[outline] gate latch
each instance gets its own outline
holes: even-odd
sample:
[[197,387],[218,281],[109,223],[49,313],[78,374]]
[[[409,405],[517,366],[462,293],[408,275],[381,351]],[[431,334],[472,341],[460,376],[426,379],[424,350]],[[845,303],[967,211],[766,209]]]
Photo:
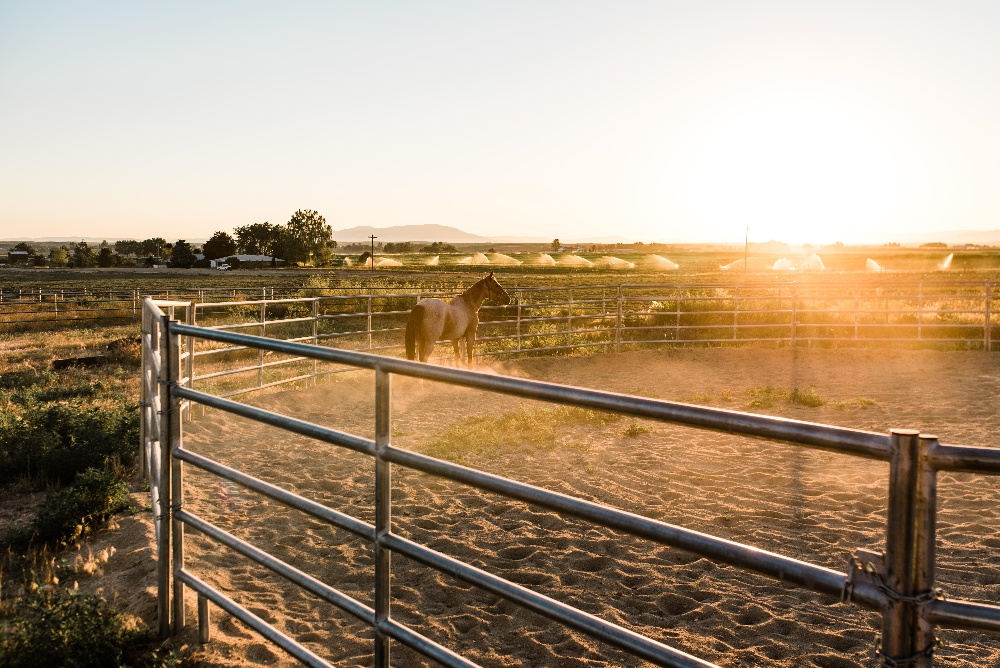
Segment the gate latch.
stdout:
[[860,548],[848,556],[847,574],[841,596],[841,602],[850,602],[852,597],[855,584],[859,582],[866,582],[875,587],[880,587],[884,570],[884,553]]

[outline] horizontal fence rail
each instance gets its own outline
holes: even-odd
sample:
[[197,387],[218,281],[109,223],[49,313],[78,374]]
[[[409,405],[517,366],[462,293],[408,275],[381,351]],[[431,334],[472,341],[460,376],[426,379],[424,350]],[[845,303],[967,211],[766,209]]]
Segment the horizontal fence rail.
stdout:
[[[375,631],[373,655],[377,667],[389,666],[390,641],[398,642],[445,666],[476,665],[391,618],[391,554],[398,553],[656,664],[667,666],[709,666],[713,664],[392,533],[389,466],[396,465],[447,479],[751,571],[879,612],[883,618],[879,660],[885,665],[932,666],[935,645],[934,626],[1000,633],[1000,607],[968,601],[946,600],[935,594],[934,561],[937,471],[963,471],[1000,474],[1000,449],[943,444],[935,437],[901,429],[884,434],[625,395],[408,361],[366,352],[319,346],[321,316],[362,315],[368,323],[372,297],[353,297],[365,305],[364,313],[333,314],[316,298],[275,300],[311,312],[311,318],[292,314],[293,326],[311,326],[311,334],[270,338],[282,324],[266,320],[270,300],[240,305],[255,310],[256,321],[245,323],[257,332],[193,324],[212,317],[196,304],[185,308],[185,324],[173,320],[152,299],[144,302],[144,383],[142,447],[149,461],[158,458],[160,474],[150,476],[158,518],[173,517],[157,534],[159,565],[173,564],[160,578],[160,629],[178,632],[185,626],[184,585],[198,592],[200,638],[209,639],[207,604],[211,601],[308,665],[329,664],[197,577],[184,565],[184,527],[188,525],[370,625]],[[610,412],[722,432],[757,437],[885,461],[890,465],[888,517],[885,554],[859,549],[842,572],[392,446],[391,441],[391,380],[394,374],[543,401]],[[196,405],[220,410],[370,456],[375,460],[375,521],[372,525],[184,449],[179,422],[182,411]],[[361,603],[183,509],[183,463],[239,485],[369,541],[375,550],[374,608]],[[366,439],[241,403],[226,397],[240,392],[196,387],[212,378],[194,375],[194,360],[213,355],[277,356],[302,367],[308,383],[333,369],[366,369],[375,371],[375,439]],[[626,298],[616,289],[613,299],[616,320]],[[146,393],[160,386],[158,404]],[[565,302],[584,310],[575,294]],[[250,367],[237,373],[260,373],[264,367]],[[606,314],[606,303],[594,312]]]

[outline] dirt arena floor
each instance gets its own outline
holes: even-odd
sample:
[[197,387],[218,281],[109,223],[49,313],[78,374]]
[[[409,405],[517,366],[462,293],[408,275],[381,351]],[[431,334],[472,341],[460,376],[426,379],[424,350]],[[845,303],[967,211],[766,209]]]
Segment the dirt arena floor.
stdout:
[[[392,443],[419,451],[442,452],[459,431],[501,434],[502,447],[449,449],[467,465],[843,571],[853,548],[883,548],[888,468],[884,463],[673,425],[565,411],[509,397],[394,378]],[[394,532],[722,666],[873,666],[878,617],[858,608],[685,553],[422,474],[393,467]],[[1000,446],[1000,356],[977,353],[797,350],[684,350],[525,360],[489,366],[493,372],[673,400],[747,410],[883,432],[893,427],[921,429],[951,443]],[[393,617],[484,666],[637,666],[645,663],[397,555],[393,557]],[[372,523],[373,468],[371,459],[211,410],[186,428],[186,447]],[[186,508],[371,606],[373,552],[360,540],[188,466]],[[336,665],[371,666],[372,634],[363,624],[191,530],[188,541],[188,568]],[[1000,604],[1000,479],[948,472],[939,476],[938,583],[952,596]],[[359,371],[310,388],[274,393],[251,403],[366,437],[373,437],[373,374]],[[297,665],[223,612],[213,611],[213,641],[201,655],[208,666]],[[944,630],[937,666],[1000,666],[1000,637]],[[825,405],[810,407],[790,402],[784,392],[812,388]],[[428,665],[420,655],[393,644],[394,666]]]

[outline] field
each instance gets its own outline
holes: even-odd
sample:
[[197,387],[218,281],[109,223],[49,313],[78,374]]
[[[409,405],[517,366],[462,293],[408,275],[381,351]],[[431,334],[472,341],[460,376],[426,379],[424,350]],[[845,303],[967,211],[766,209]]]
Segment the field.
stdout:
[[[719,270],[741,254],[731,250],[658,251],[682,266],[674,271],[650,271],[637,256],[621,250],[579,254],[594,259],[607,254],[637,262],[634,269],[517,265],[491,268],[522,306],[484,310],[483,347],[492,370],[533,378],[876,430],[916,426],[962,444],[995,445],[999,367],[983,348],[1000,341],[1000,304],[994,299],[992,332],[984,329],[983,284],[1000,281],[1000,251],[957,250],[949,271],[936,270],[942,251],[879,249],[824,254],[825,272],[769,271],[777,256],[751,255],[748,273]],[[400,383],[397,388],[393,443],[840,569],[850,549],[881,545],[885,511],[885,466],[690,430],[484,397],[452,388],[436,394]],[[670,550],[632,541],[410,473],[401,473],[399,527],[437,546],[550,594],[724,665],[858,665],[871,655],[873,618]],[[402,316],[419,292],[459,289],[490,267],[453,264],[467,252],[427,268],[415,254],[400,267],[264,271],[0,269],[0,402],[0,453],[8,463],[24,425],[42,427],[71,445],[94,414],[120,415],[107,434],[123,434],[138,398],[137,326],[130,303],[90,321],[74,316],[66,301],[101,308],[102,293],[171,291],[171,296],[206,300],[356,295],[349,300],[320,302],[316,332],[330,344],[397,354]],[[108,596],[137,618],[155,625],[155,579],[147,494],[133,477],[132,511],[103,531],[104,514],[81,516],[80,530],[44,545],[29,542],[41,510],[75,484],[73,475],[27,467],[1,480],[0,538],[8,555],[0,566],[0,624],[8,624],[32,584],[50,592],[75,581],[80,591]],[[621,654],[528,616],[529,632],[518,630],[523,617],[507,605],[400,562],[400,618],[487,665],[509,665],[500,655],[511,651],[519,665],[637,665]],[[190,443],[213,457],[368,519],[371,491],[365,462],[210,412],[189,425]],[[323,563],[320,579],[347,581],[347,592],[366,597],[366,550],[230,486],[192,477],[192,502],[204,516],[300,565]],[[191,550],[207,569],[199,573],[226,591],[236,587],[255,595],[244,601],[285,630],[348,665],[363,664],[371,646],[365,631],[194,537]],[[998,489],[991,481],[953,474],[942,487],[940,579],[954,595],[996,603],[1000,574],[982,566],[996,562]],[[241,396],[246,400],[368,437],[371,423],[370,379],[344,373],[303,391],[288,385]],[[198,361],[198,375],[250,367],[242,373],[200,381],[196,387],[219,393],[242,390],[308,372],[311,362],[272,366],[281,357],[233,352]],[[287,660],[216,611],[217,642],[195,653],[208,665],[285,664]],[[982,636],[955,632],[939,654],[941,665],[979,665],[1000,662],[1000,647]],[[306,305],[267,305],[268,335],[311,338]],[[250,323],[259,318],[260,306],[200,311],[198,324]],[[50,370],[52,359],[105,354],[98,367]],[[129,479],[134,464],[113,453],[96,467]],[[372,299],[375,310],[395,311],[362,328],[367,294],[404,294]],[[263,518],[300,529],[301,535],[283,540]],[[605,286],[629,284],[620,313]],[[891,271],[879,275],[861,271],[869,256]],[[417,658],[398,652],[398,665],[421,665]],[[287,325],[270,321],[298,316],[306,321]],[[892,292],[901,283],[920,288],[917,292]],[[278,446],[259,449],[245,444],[265,441]],[[499,249],[529,260],[529,251]],[[14,322],[26,312],[39,323]],[[734,319],[734,289],[741,311]]]

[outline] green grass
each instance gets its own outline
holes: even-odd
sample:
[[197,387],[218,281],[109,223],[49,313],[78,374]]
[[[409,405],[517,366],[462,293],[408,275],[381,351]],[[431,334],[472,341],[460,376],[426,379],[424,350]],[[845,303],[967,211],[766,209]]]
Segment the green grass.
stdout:
[[469,417],[443,431],[424,446],[424,452],[430,456],[464,464],[479,458],[495,459],[513,454],[531,451],[545,451],[560,447],[586,449],[577,443],[560,440],[560,433],[572,427],[584,425],[604,427],[621,419],[620,415],[569,407],[529,407],[522,404],[518,409],[502,413]]

